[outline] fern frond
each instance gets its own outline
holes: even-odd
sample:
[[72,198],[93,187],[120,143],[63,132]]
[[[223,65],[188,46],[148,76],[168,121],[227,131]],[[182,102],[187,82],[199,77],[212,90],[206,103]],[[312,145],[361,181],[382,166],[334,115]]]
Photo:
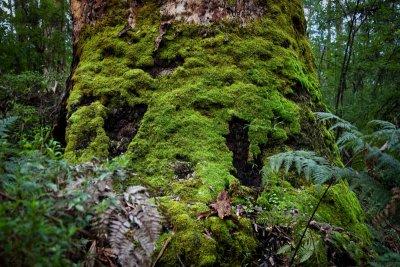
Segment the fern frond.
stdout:
[[358,132],[357,128],[353,125],[350,123],[346,121],[344,122],[341,121],[334,124],[334,125],[329,128],[329,130],[343,129],[344,130],[354,132]]
[[291,154],[287,154],[287,156],[284,160],[284,167],[285,173],[288,173],[292,165],[295,160],[295,155]]
[[333,120],[341,121],[342,119],[339,117],[331,113],[327,112],[317,112],[315,113],[319,119],[320,120],[322,121]]
[[320,121],[324,122],[329,120],[336,121],[336,122],[330,129],[330,130],[334,130],[335,129],[340,128],[351,131],[356,130],[357,132],[357,128],[349,122],[331,113],[325,112],[317,112],[315,113]]
[[390,122],[381,120],[373,120],[369,122],[368,121],[368,125],[379,129],[386,130],[390,130],[392,131],[397,129],[396,125]]
[[389,154],[385,153],[380,152],[382,151],[376,150],[375,149],[375,153],[370,153],[369,157],[370,156],[376,155],[377,160],[378,158],[378,163],[376,167],[378,169],[382,169],[386,168],[390,169],[398,174],[400,174],[400,161],[398,160],[394,157]]
[[270,162],[269,160],[271,170],[274,172],[278,172],[280,169],[282,165],[284,160],[284,156],[280,157],[278,156],[274,157],[275,156],[271,157],[270,158]]
[[342,150],[347,147],[352,147],[355,151],[359,151],[364,148],[366,144],[362,138],[362,134],[358,132],[352,132],[346,131],[348,132],[345,132],[340,136],[336,142],[336,143],[340,150]]
[[105,247],[110,247],[111,257],[116,258],[121,266],[151,266],[151,256],[155,249],[156,242],[161,233],[163,219],[156,206],[152,202],[146,188],[139,186],[130,186],[123,193],[119,194],[114,193],[113,188],[113,181],[117,178],[124,178],[130,174],[121,170],[121,173],[115,172],[104,171],[101,166],[94,162],[90,162],[72,167],[75,179],[68,181],[65,189],[58,194],[58,197],[73,200],[78,196],[85,195],[79,203],[84,211],[90,211],[94,206],[93,213],[92,226],[90,230],[96,238],[97,243]]
[[269,166],[271,171],[277,172],[282,168],[286,174],[294,167],[299,175],[304,174],[305,178],[314,182],[322,184],[330,179],[334,176],[333,169],[327,160],[323,157],[317,156],[315,152],[309,151],[299,150],[301,151],[293,151],[280,153],[269,157]]
[[392,195],[389,202],[386,204],[385,208],[374,217],[373,222],[375,225],[379,225],[384,221],[395,214],[398,204],[400,201],[400,188],[394,188],[390,191],[392,191]]
[[7,133],[10,127],[16,122],[17,118],[18,117],[13,116],[12,117],[8,117],[3,119],[0,119],[0,138],[4,138],[3,139],[7,137]]
[[367,124],[375,129],[376,129],[373,133],[365,137],[367,138],[374,141],[382,141],[387,142],[387,147],[390,149],[397,149],[399,145],[400,141],[400,128],[399,128],[394,124],[390,122],[386,121],[378,120],[374,120],[370,122]]
[[333,175],[332,169],[330,168],[319,168],[315,167],[313,172],[312,174],[312,178],[315,183],[320,184],[321,184],[331,179]]

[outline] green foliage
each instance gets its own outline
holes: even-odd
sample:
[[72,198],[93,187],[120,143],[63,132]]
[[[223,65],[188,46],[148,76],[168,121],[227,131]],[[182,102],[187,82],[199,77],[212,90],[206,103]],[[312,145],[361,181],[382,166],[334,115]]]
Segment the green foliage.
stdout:
[[[355,126],[333,114],[320,112],[316,114],[323,123],[333,121],[330,129],[339,132],[337,143],[343,153],[347,154],[348,161],[345,167],[332,166],[326,159],[318,156],[314,152],[306,151],[293,151],[281,153],[269,157],[269,166],[265,170],[265,180],[269,177],[271,171],[275,173],[282,169],[287,176],[292,168],[296,170],[298,175],[304,175],[307,179],[317,183],[321,183],[333,178],[345,178],[349,180],[352,186],[356,190],[371,223],[380,214],[386,214],[383,219],[398,226],[399,212],[396,213],[396,205],[392,208],[384,206],[389,203],[391,197],[390,190],[400,185],[400,153],[399,149],[400,131],[397,126],[389,122],[378,120],[373,120],[369,124],[373,131],[365,134],[358,130]],[[398,234],[390,230],[392,228],[377,228],[374,233],[376,247],[381,250],[388,245],[381,241],[386,236],[392,236],[394,244],[399,244]],[[316,215],[321,218],[329,214],[328,206],[322,205]],[[378,259],[380,263],[386,262],[389,258],[394,259],[399,255],[389,253],[382,256]],[[342,202],[345,208],[350,202]],[[395,208],[391,213],[387,210]],[[380,224],[382,219],[378,219]],[[328,195],[337,193],[332,192]],[[342,200],[345,198],[339,196]]]
[[336,142],[340,149],[349,153],[356,159],[362,159],[364,163],[359,170],[363,170],[363,168],[368,168],[366,171],[366,175],[371,174],[371,168],[376,172],[387,185],[397,186],[400,185],[400,180],[398,176],[400,173],[400,149],[400,128],[390,122],[379,120],[373,120],[367,124],[372,128],[372,132],[365,134],[360,131],[352,124],[332,114],[326,113],[317,113],[318,117],[320,117],[322,121],[333,121],[332,129],[338,130],[340,134]]
[[17,117],[6,117],[8,118],[0,119],[0,140],[5,141],[6,141],[7,133],[12,124],[14,124],[17,119]]
[[304,174],[307,180],[309,180],[315,183],[321,184],[333,178],[336,179],[340,178],[343,174],[343,169],[333,166],[324,158],[316,155],[316,153],[311,151],[291,151],[277,154],[269,157],[269,167],[271,171],[277,172],[283,167],[285,174],[288,174],[292,167],[294,167],[298,175]]
[[14,140],[26,139],[32,141],[32,139],[41,128],[50,127],[54,124],[57,119],[56,115],[59,110],[58,103],[65,88],[64,81],[67,75],[66,70],[58,72],[53,70],[46,74],[42,74],[39,72],[27,71],[19,74],[9,73],[0,76],[0,116],[18,116],[18,131],[14,131]]
[[394,267],[399,266],[400,262],[400,253],[396,253],[388,251],[389,252],[387,252],[380,256],[373,262],[371,262],[371,266],[376,267],[385,266],[390,267]]
[[9,118],[0,119],[0,147],[1,145],[0,154],[0,173],[4,170],[5,166],[5,162],[9,155],[12,151],[13,150],[7,139],[8,135],[8,133],[12,125],[16,122],[17,118],[18,117],[7,117]]
[[[1,158],[0,175],[0,252],[1,264],[29,265],[33,263],[44,265],[51,265],[62,266],[70,263],[65,254],[79,251],[83,245],[83,240],[79,240],[74,237],[78,228],[84,227],[85,220],[69,217],[63,203],[54,197],[59,188],[61,181],[61,174],[68,174],[68,166],[64,161],[54,160],[43,154],[39,151],[22,149],[16,145],[8,142],[6,133],[12,123],[16,121],[15,116],[0,120],[0,154]],[[52,151],[51,154],[55,155],[60,152]]]
[[369,121],[375,118],[393,121],[399,120],[399,115],[400,53],[398,46],[400,30],[400,11],[397,4],[391,1],[377,0],[345,0],[325,1],[307,0],[305,2],[309,36],[313,47],[323,95],[326,104],[334,111],[337,92],[340,86],[340,78],[343,77],[344,99],[337,112],[346,119],[353,122],[361,129],[365,127]]
[[[365,215],[355,194],[350,189],[347,183],[343,179],[332,186],[322,201],[315,215],[314,220],[325,225],[332,230],[332,235],[324,236],[321,232],[314,229],[308,229],[307,233],[297,256],[295,262],[305,261],[304,265],[317,266],[325,266],[339,259],[326,252],[331,248],[337,253],[348,253],[359,264],[367,258],[369,253],[368,249],[371,243],[371,235],[364,220]],[[298,188],[293,186],[279,174],[274,174],[269,172],[264,178],[268,183],[259,197],[258,196],[257,204],[263,207],[263,211],[257,216],[257,222],[267,226],[278,225],[282,227],[289,227],[292,231],[292,241],[289,248],[284,254],[289,257],[293,254],[293,249],[299,240],[302,233],[316,205],[326,189],[326,185],[309,185]],[[336,231],[339,226],[343,231]],[[310,247],[310,242],[316,245]]]
[[400,127],[399,127],[394,124],[390,122],[379,120],[374,120],[370,122],[369,121],[369,126],[373,127],[375,129],[373,133],[369,136],[367,137],[370,139],[374,142],[381,142],[383,141],[387,147],[386,149],[400,153]]
[[[93,216],[102,212],[113,199],[109,197],[94,205],[86,205],[87,200],[91,198],[88,189],[92,182],[124,174],[120,168],[117,173],[97,165],[71,166],[65,161],[61,159],[60,145],[54,141],[45,141],[39,138],[38,143],[24,142],[15,144],[8,141],[7,133],[13,134],[10,130],[11,125],[16,122],[16,118],[11,117],[0,120],[0,264],[6,266],[14,265],[19,266],[33,265],[44,266],[72,266],[84,260],[88,235],[83,230],[89,225]],[[80,178],[79,187],[74,186]]]
[[68,65],[71,49],[70,26],[69,9],[69,5],[68,1],[48,0],[41,1],[29,0],[23,1],[1,1],[0,4],[0,62],[2,62],[0,69],[0,74],[13,72],[18,74],[25,71],[35,71],[43,73],[44,68],[48,70],[53,67],[60,70]]
[[22,1],[0,1],[0,117],[18,116],[18,125],[19,130],[14,132],[13,140],[27,139],[31,141],[36,132],[46,126],[52,127],[56,122],[59,109],[60,98],[65,90],[65,81],[69,71],[72,51],[71,38],[71,20],[69,16],[69,2],[64,0],[46,0],[40,1],[30,0]]

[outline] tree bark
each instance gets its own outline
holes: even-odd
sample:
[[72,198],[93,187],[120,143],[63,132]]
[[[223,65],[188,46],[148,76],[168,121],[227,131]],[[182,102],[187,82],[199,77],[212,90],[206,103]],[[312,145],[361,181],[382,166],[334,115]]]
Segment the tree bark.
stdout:
[[[305,33],[306,29],[301,1],[231,1],[225,0],[197,1],[193,0],[139,1],[71,0],[74,30],[74,60],[70,82],[70,91],[65,106],[67,111],[66,146],[65,157],[72,162],[81,162],[94,158],[114,158],[134,169],[138,175],[120,183],[122,187],[134,184],[144,185],[151,191],[166,219],[165,230],[157,249],[162,252],[156,263],[163,265],[199,265],[244,264],[249,263],[274,265],[287,263],[290,253],[278,255],[277,250],[286,244],[295,244],[306,220],[322,193],[300,177],[283,180],[281,175],[262,177],[262,169],[268,162],[268,156],[287,149],[306,149],[315,150],[333,160],[337,159],[331,134],[316,121],[313,111],[323,110],[313,59]],[[362,220],[362,211],[354,195],[345,183],[334,185],[322,205],[323,212],[317,212],[317,219],[354,232],[347,242],[367,242],[368,232]],[[353,251],[341,251],[340,259],[330,254],[330,245],[316,238],[317,245],[306,261],[314,261],[353,263],[362,259]],[[232,205],[232,209],[224,210],[222,218],[216,217],[212,210]],[[226,190],[230,197],[216,201],[218,195]],[[208,211],[211,217],[203,218]]]

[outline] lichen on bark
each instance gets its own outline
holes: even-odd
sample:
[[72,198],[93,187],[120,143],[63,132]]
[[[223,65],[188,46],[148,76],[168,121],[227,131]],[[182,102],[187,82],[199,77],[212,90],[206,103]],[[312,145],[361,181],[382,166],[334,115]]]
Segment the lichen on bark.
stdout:
[[[146,106],[145,110],[132,128],[130,143],[122,157],[129,159],[129,164],[142,178],[128,181],[120,186],[144,183],[157,196],[158,202],[169,222],[168,230],[159,241],[160,246],[175,232],[159,263],[176,266],[181,260],[186,264],[210,265],[223,264],[228,257],[232,264],[242,264],[255,260],[259,243],[253,232],[250,218],[242,217],[238,220],[223,220],[213,217],[198,221],[197,214],[209,210],[208,206],[223,189],[229,190],[235,205],[262,206],[266,215],[284,219],[288,209],[299,209],[306,215],[311,213],[307,201],[288,202],[287,197],[278,203],[269,203],[265,197],[272,190],[289,190],[289,197],[301,196],[313,202],[318,196],[315,187],[306,183],[302,189],[286,183],[275,183],[273,188],[265,187],[257,203],[255,195],[263,186],[259,174],[269,155],[283,150],[299,148],[316,150],[332,160],[337,160],[331,134],[316,122],[313,111],[323,109],[311,52],[305,33],[304,17],[300,1],[229,1],[217,0],[209,1],[173,0],[161,1],[96,1],[95,5],[86,5],[80,1],[74,18],[76,30],[75,50],[79,63],[73,71],[72,86],[67,104],[68,117],[66,158],[74,162],[86,161],[93,156],[107,158],[112,150],[109,140],[120,134],[115,132],[110,133],[104,123],[119,112],[126,112],[120,107]],[[353,218],[354,213],[361,214],[358,202],[352,197],[347,184],[342,184],[343,198],[352,200],[341,206],[341,198],[333,197],[326,201],[319,217],[324,222],[336,224],[348,231],[354,231],[356,237],[341,238],[341,245],[357,241],[357,256],[351,255],[356,260],[361,260],[369,238],[362,218]],[[176,177],[176,162],[187,164],[192,172],[184,179]],[[344,214],[343,221],[336,221],[334,213]],[[257,191],[244,185],[257,186]],[[298,233],[293,233],[293,239],[297,241]]]

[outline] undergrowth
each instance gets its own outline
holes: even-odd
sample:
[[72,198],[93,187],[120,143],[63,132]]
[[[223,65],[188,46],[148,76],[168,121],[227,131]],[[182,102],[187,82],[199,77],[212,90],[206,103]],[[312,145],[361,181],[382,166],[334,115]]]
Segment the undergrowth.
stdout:
[[90,168],[85,165],[71,165],[62,159],[62,152],[58,143],[52,140],[45,140],[38,134],[37,141],[31,142],[21,140],[16,143],[11,141],[11,137],[17,127],[17,117],[11,117],[4,119],[0,119],[0,266],[32,266],[73,266],[80,263],[85,258],[89,239],[94,238],[86,231],[94,215],[105,208],[102,201],[97,205],[88,206],[84,205],[90,197],[88,189],[90,183],[83,183],[77,189],[68,185],[75,184],[77,179],[83,177],[91,181],[108,177],[114,177],[115,172],[99,165],[95,168]]
[[[346,179],[354,190],[367,214],[367,218],[374,238],[374,249],[379,255],[372,264],[374,265],[399,263],[400,241],[399,221],[400,215],[398,204],[400,197],[400,175],[400,128],[390,122],[379,120],[373,120],[368,125],[372,131],[365,134],[349,122],[329,113],[316,113],[321,122],[330,122],[330,130],[336,131],[337,135],[336,143],[342,153],[345,165],[336,166],[324,158],[311,151],[290,151],[277,154],[269,157],[269,165],[264,168],[264,174],[268,174],[282,170],[286,175],[295,170],[299,177],[303,176],[309,181],[319,184],[322,184],[329,181],[329,185],[325,190],[327,194],[332,183],[341,179]],[[317,251],[315,246],[308,246],[310,233],[299,239],[300,250],[295,252],[299,254],[299,261],[303,262],[304,257],[308,258]],[[315,210],[318,217],[318,205]],[[307,224],[309,228],[312,217]],[[321,198],[326,197],[324,192]]]

